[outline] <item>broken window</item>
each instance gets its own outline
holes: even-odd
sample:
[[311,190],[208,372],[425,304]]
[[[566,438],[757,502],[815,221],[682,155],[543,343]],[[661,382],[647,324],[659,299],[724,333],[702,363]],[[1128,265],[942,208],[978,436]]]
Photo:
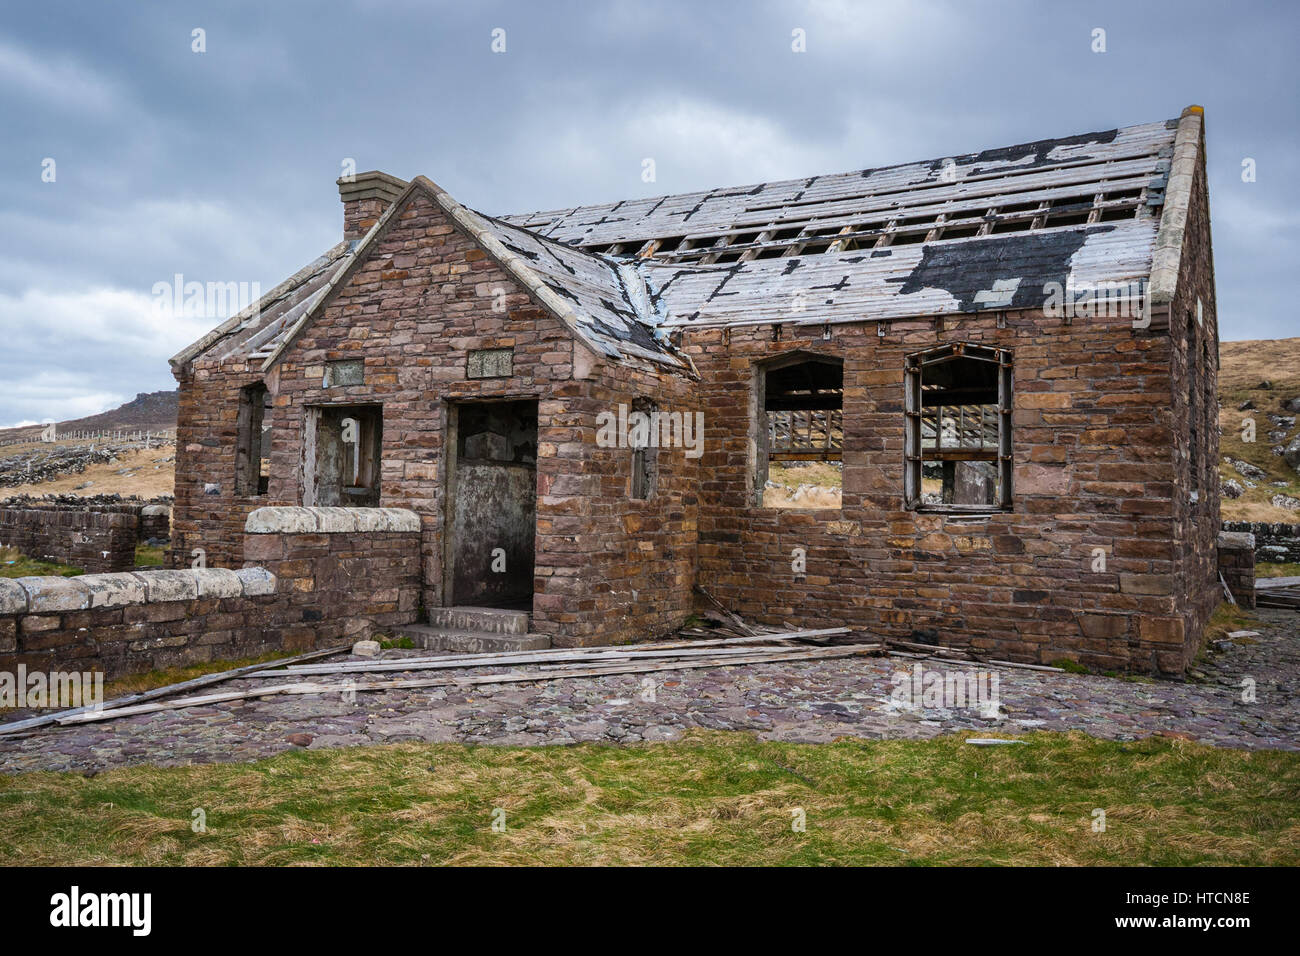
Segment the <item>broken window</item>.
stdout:
[[236,494],[244,496],[256,496],[266,494],[269,482],[270,418],[271,397],[264,383],[255,383],[241,389],[237,417],[236,474]]
[[644,416],[629,432],[629,443],[633,448],[630,487],[630,497],[639,500],[648,499],[653,495],[657,481],[658,447],[657,435],[652,437],[650,431],[658,427],[657,406],[649,400],[640,399],[633,402],[631,410]]
[[843,421],[842,417],[843,367],[840,359],[801,353],[759,367],[757,379],[759,419],[757,425],[756,500],[763,507],[790,508],[841,508],[842,484]]
[[313,406],[308,409],[308,443],[304,449],[304,504],[317,506],[378,507],[380,500],[380,466],[382,442],[382,405],[357,405],[353,406]]
[[906,387],[905,498],[908,507],[981,510],[1011,508],[1012,446],[1011,441],[1012,369],[1011,352],[958,343],[909,356],[906,361]]

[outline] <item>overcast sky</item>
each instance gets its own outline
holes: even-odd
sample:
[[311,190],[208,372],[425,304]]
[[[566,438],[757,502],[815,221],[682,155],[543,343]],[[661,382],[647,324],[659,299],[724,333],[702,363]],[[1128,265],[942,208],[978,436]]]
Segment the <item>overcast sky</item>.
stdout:
[[[1219,314],[1225,340],[1300,335],[1290,288],[1298,262],[1297,4],[1171,3],[789,2],[467,2],[117,2],[6,4],[0,35],[0,425],[65,419],[109,409],[141,392],[174,387],[166,359],[225,317],[172,315],[154,288],[173,281],[258,284],[264,292],[339,240],[342,218],[335,182],[347,160],[408,178],[422,172],[472,208],[499,214],[880,166],[1170,118],[1193,102],[1205,106]],[[655,161],[656,182],[641,181],[645,158]],[[1241,180],[1245,158],[1255,160],[1256,182]],[[796,28],[806,35],[806,53],[791,50]],[[504,30],[505,53],[492,50],[495,29]],[[1105,52],[1093,52],[1097,28],[1104,30]]]

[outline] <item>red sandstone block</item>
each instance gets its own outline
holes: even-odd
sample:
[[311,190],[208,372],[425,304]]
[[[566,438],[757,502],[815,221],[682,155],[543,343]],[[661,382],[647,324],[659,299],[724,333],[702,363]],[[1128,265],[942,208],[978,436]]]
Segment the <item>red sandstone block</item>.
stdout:
[[244,536],[243,557],[246,564],[259,565],[267,562],[280,560],[285,557],[285,540],[283,536],[271,534],[257,534]]

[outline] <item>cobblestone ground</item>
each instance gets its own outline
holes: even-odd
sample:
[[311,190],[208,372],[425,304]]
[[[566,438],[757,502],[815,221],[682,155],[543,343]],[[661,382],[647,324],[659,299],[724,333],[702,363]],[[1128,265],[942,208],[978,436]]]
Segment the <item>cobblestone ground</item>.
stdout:
[[[356,694],[354,704],[337,695],[276,697],[158,713],[44,731],[19,740],[0,737],[0,771],[97,770],[145,762],[161,766],[253,760],[300,747],[333,748],[401,741],[526,745],[673,740],[690,728],[748,730],[770,739],[817,742],[839,738],[926,738],[966,728],[1012,734],[1033,730],[1079,730],[1101,738],[1128,740],[1154,734],[1178,735],[1217,746],[1300,750],[1300,613],[1261,610],[1260,637],[1213,644],[1186,683],[999,669],[1001,712],[993,719],[973,710],[901,709],[891,700],[894,674],[913,668],[910,659],[871,657],[549,681],[541,683]],[[1243,682],[1254,681],[1255,702],[1243,702]],[[652,678],[654,701],[643,700],[645,676]],[[262,683],[248,680],[228,682],[213,691]],[[385,658],[417,653],[389,650]]]

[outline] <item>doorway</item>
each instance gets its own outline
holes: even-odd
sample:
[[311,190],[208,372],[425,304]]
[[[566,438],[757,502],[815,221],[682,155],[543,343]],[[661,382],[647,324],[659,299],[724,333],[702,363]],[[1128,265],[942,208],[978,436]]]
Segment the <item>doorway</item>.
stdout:
[[477,606],[532,611],[536,523],[536,471],[538,408],[537,400],[508,400],[450,405],[447,449],[448,481],[448,530],[444,543],[446,603],[450,606]]

